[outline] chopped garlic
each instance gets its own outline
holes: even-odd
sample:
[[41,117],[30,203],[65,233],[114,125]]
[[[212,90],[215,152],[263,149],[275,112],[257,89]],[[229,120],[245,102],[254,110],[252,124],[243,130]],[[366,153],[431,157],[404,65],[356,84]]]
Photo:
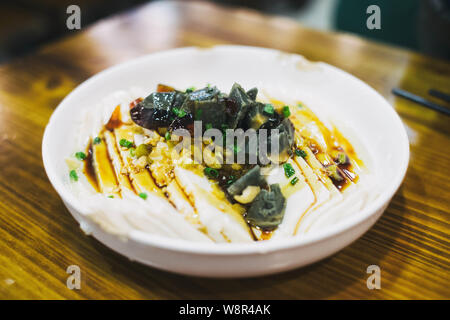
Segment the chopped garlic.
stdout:
[[235,195],[234,198],[237,201],[243,204],[246,204],[252,202],[257,195],[258,195],[260,191],[260,187],[258,186],[247,186],[242,193],[242,195]]

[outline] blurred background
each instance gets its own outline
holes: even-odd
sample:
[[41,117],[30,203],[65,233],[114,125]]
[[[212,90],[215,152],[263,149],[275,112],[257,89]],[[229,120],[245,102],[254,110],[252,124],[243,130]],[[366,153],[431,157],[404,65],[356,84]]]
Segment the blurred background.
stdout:
[[[450,61],[450,0],[203,0],[227,6],[246,7],[266,13],[289,16],[307,27],[327,31],[336,31],[353,33],[366,38],[415,51]],[[69,5],[76,4],[81,8],[82,29],[98,20],[151,1],[145,0],[12,0],[2,0],[0,6],[0,63],[28,53],[45,44],[76,31],[68,30],[66,26],[67,15],[66,10]],[[366,10],[369,5],[379,5],[381,12],[381,30],[369,30],[366,26],[367,17]]]

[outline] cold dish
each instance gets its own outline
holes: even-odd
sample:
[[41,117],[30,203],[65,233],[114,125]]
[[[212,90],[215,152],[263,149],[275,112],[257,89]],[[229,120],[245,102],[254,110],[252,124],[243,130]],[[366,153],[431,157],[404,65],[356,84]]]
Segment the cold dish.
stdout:
[[230,242],[275,241],[282,238],[297,237],[340,221],[346,216],[356,213],[377,196],[378,186],[372,174],[347,138],[333,125],[323,121],[302,102],[287,104],[258,93],[257,87],[246,90],[236,82],[227,95],[212,84],[200,89],[190,88],[181,90],[165,85],[158,85],[156,91],[147,96],[130,92],[120,92],[98,106],[87,111],[80,126],[78,149],[66,158],[68,182],[72,190],[89,209],[89,217],[108,232],[125,236],[132,228],[153,234],[201,242]]

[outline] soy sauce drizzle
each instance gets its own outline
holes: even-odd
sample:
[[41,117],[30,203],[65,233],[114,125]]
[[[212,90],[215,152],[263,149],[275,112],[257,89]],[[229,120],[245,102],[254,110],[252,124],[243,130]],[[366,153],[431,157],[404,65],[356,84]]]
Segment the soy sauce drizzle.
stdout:
[[118,128],[122,125],[121,112],[120,105],[117,105],[117,106],[113,112],[108,122],[105,126],[106,129],[110,131],[112,131],[116,128]]
[[84,165],[83,172],[87,179],[97,192],[101,192],[100,191],[96,174],[93,162],[93,146],[92,141],[90,141],[87,148],[86,153],[87,156],[84,162]]
[[338,190],[342,192],[343,191],[349,186],[352,182],[355,183],[358,181],[359,177],[354,172],[354,168],[349,157],[342,147],[337,147],[336,150],[345,154],[347,160],[343,163],[336,162],[338,172],[343,179],[339,181],[336,180],[331,177],[330,178]]

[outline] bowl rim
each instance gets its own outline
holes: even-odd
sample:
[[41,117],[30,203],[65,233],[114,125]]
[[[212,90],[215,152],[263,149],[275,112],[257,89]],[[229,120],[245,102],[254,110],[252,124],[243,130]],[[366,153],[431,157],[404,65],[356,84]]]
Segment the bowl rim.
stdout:
[[[335,225],[300,238],[295,237],[270,241],[246,243],[202,243],[153,235],[137,230],[131,231],[128,235],[128,239],[143,245],[152,246],[167,250],[199,254],[220,255],[238,255],[259,254],[290,249],[294,247],[302,247],[325,241],[349,231],[374,216],[384,206],[388,204],[400,186],[405,176],[409,163],[410,151],[407,133],[400,116],[384,97],[362,80],[343,70],[323,62],[317,62],[350,79],[359,83],[362,87],[381,98],[385,102],[379,105],[385,117],[391,117],[401,135],[397,137],[400,143],[399,148],[401,157],[401,165],[395,176],[390,181],[389,185],[381,191],[380,195],[366,207]],[[209,48],[185,47],[166,50],[148,54],[114,65],[95,74],[77,86],[60,102],[53,112],[45,129],[42,142],[42,155],[45,171],[52,185],[65,204],[69,204],[74,209],[90,224],[96,224],[84,215],[89,212],[78,199],[64,185],[52,164],[48,140],[55,120],[67,107],[71,98],[93,82],[119,70],[144,61],[148,59],[156,59],[162,55],[174,55],[195,50],[238,50],[261,52],[261,51],[286,54],[306,59],[298,54],[285,52],[275,49],[259,47],[236,45],[217,45]]]

